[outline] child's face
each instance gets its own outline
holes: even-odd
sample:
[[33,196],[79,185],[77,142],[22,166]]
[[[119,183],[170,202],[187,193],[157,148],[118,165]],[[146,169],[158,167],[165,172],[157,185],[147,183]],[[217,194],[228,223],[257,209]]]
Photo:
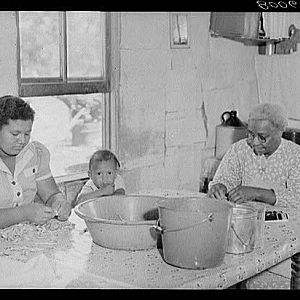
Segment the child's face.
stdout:
[[89,176],[97,187],[98,188],[102,188],[106,186],[106,185],[113,184],[116,178],[117,174],[115,164],[115,162],[113,159],[106,161],[95,162],[92,167],[89,171]]

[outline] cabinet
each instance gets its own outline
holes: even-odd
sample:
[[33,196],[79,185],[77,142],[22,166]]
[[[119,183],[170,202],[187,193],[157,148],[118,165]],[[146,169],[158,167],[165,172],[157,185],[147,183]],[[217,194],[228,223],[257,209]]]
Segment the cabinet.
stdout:
[[259,38],[259,29],[260,23],[261,13],[257,12],[212,12],[210,19],[210,32],[211,36],[216,37],[222,37],[231,39],[242,42],[246,44],[253,45],[258,45],[260,41]]
[[210,21],[210,33],[212,37],[222,37],[238,41],[250,46],[258,46],[258,53],[270,55],[273,54],[290,54],[297,50],[297,45],[300,41],[300,30],[296,28],[292,22],[292,18],[290,18],[285,14],[275,13],[249,12],[211,12]]

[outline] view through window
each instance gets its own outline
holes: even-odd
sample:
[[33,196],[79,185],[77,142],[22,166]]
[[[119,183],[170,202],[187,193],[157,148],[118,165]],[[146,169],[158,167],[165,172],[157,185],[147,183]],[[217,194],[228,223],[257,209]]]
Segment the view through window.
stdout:
[[47,146],[51,154],[51,158],[50,165],[54,176],[61,176],[79,173],[87,173],[88,164],[88,160],[91,154],[96,150],[101,148],[103,144],[102,136],[103,128],[104,94],[90,94],[82,95],[65,95],[41,97],[33,97],[25,98],[31,105],[36,112],[35,119],[31,136],[31,140],[36,140],[41,142]]
[[36,113],[31,139],[40,141],[46,145],[50,151],[51,157],[50,165],[54,176],[61,176],[87,173],[88,160],[91,154],[97,149],[104,147],[103,133],[105,133],[105,98],[108,94],[107,86],[106,41],[106,14],[101,12],[82,12],[27,11],[18,13],[19,33],[20,65],[19,73],[20,77],[20,95],[31,104]]

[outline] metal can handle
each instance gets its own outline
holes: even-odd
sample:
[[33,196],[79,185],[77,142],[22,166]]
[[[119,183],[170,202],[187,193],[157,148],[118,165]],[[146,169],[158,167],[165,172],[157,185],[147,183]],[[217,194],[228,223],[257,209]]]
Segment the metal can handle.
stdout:
[[163,234],[167,232],[174,232],[184,230],[195,227],[207,221],[212,222],[214,220],[214,216],[213,213],[210,213],[205,219],[198,223],[191,225],[183,227],[167,229],[162,228],[160,225],[159,218],[157,221],[155,225],[153,225],[154,229],[160,233],[161,234]]

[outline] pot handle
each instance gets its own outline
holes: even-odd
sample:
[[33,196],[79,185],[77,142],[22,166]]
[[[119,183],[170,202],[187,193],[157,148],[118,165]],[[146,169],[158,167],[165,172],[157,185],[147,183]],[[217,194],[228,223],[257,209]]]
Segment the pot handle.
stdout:
[[205,219],[198,223],[184,227],[178,228],[165,229],[160,226],[159,219],[157,221],[155,225],[153,225],[154,229],[161,234],[168,232],[174,232],[184,230],[195,227],[207,221],[212,222],[214,220],[214,216],[213,213],[210,213]]
[[[230,112],[228,111],[226,111],[222,113],[221,118],[222,123],[225,124],[225,123],[230,117]],[[229,115],[229,117],[227,118],[224,117],[227,116]]]
[[243,245],[246,247],[248,247],[250,245],[251,241],[251,236],[246,244],[243,240],[238,234],[235,229],[233,224],[230,225],[232,226],[230,226],[235,235],[241,243]]

